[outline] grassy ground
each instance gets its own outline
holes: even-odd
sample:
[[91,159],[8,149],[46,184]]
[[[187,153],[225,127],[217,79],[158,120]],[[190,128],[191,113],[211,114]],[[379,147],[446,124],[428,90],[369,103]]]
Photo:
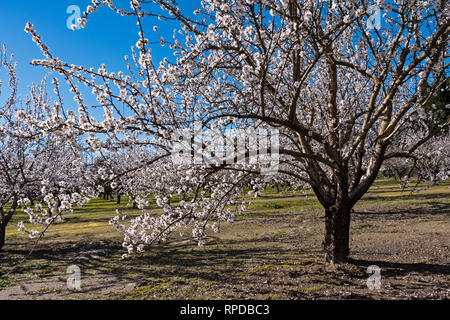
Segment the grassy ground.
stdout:
[[[277,193],[270,189],[255,201],[245,215],[239,216],[235,223],[222,225],[221,233],[212,235],[205,247],[200,248],[190,241],[179,241],[153,248],[140,257],[130,260],[120,260],[124,250],[120,245],[121,237],[107,222],[117,206],[110,201],[98,199],[69,217],[61,224],[52,227],[31,256],[23,263],[23,258],[32,246],[32,242],[16,230],[17,221],[25,219],[19,214],[7,229],[7,244],[0,254],[0,299],[334,299],[338,298],[399,299],[425,298],[432,299],[448,299],[450,295],[450,249],[450,181],[412,194],[389,181],[380,180],[376,182],[367,195],[358,203],[352,216],[351,237],[351,263],[332,267],[324,264],[321,244],[324,234],[323,211],[313,195],[288,192]],[[81,268],[81,291],[67,290],[67,267],[75,264]],[[381,267],[381,290],[367,289],[367,268],[370,264]],[[139,213],[121,204],[121,208],[128,216]]]

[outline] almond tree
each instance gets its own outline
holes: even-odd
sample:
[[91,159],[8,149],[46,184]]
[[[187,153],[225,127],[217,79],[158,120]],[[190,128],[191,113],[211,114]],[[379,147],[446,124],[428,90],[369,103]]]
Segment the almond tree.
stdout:
[[[402,134],[398,135],[392,148],[396,153],[392,154],[405,154],[405,157],[393,157],[387,160],[384,164],[385,169],[397,180],[402,188],[408,186],[413,178],[416,180],[416,186],[423,181],[430,181],[428,186],[442,180],[448,179],[450,172],[450,136],[448,132],[450,120],[450,78],[447,78],[445,84],[436,92],[435,92],[422,111],[427,113],[427,117],[419,119],[415,119],[406,124]],[[407,154],[404,152],[413,148],[417,151]]]
[[0,68],[6,70],[9,76],[8,88],[2,87],[0,93],[7,94],[5,102],[0,108],[0,249],[5,245],[6,227],[19,208],[29,215],[30,222],[41,226],[42,230],[26,230],[24,223],[19,222],[19,229],[28,233],[31,239],[41,236],[41,232],[54,222],[59,221],[63,212],[69,212],[73,207],[84,204],[87,199],[81,194],[88,194],[86,184],[82,154],[80,146],[76,143],[76,139],[64,140],[61,135],[54,135],[46,133],[40,127],[55,120],[45,110],[51,110],[45,88],[45,82],[39,85],[33,85],[28,96],[25,100],[19,98],[17,92],[18,82],[15,70],[16,65],[12,58],[7,57],[5,47],[0,52]]
[[[384,161],[403,158],[408,159],[434,135],[426,135],[412,143],[410,135],[405,134],[410,123],[426,120],[429,116],[423,108],[435,92],[441,88],[448,73],[448,37],[450,30],[448,1],[376,1],[375,6],[368,0],[340,1],[298,0],[204,0],[193,14],[181,11],[175,0],[131,1],[130,8],[117,8],[112,0],[99,1],[93,0],[80,22],[85,27],[92,13],[105,6],[121,15],[136,18],[139,36],[132,54],[134,64],[126,57],[128,70],[124,72],[108,72],[105,64],[97,70],[68,64],[53,55],[30,23],[25,28],[40,47],[45,57],[32,63],[54,70],[64,77],[79,107],[78,115],[67,116],[63,131],[90,133],[87,143],[95,150],[114,150],[135,145],[145,145],[153,151],[154,156],[147,164],[149,168],[161,166],[162,159],[170,157],[171,136],[175,131],[193,127],[196,121],[201,124],[200,130],[213,128],[225,134],[231,128],[257,128],[264,126],[280,129],[280,175],[311,187],[325,211],[325,238],[323,243],[327,261],[337,263],[347,260],[349,253],[350,211],[372,185]],[[191,190],[193,200],[175,207],[161,200],[165,213],[159,217],[151,217],[147,214],[133,221],[125,236],[125,244],[131,252],[135,246],[148,245],[182,227],[192,226],[194,235],[203,242],[207,221],[233,219],[226,206],[235,202],[243,186],[251,183],[258,191],[264,179],[258,178],[258,165],[218,163],[214,165],[184,167],[152,171],[150,175],[171,183],[171,176],[184,176],[196,182],[197,187]],[[94,119],[79,84],[91,90],[104,109],[104,120]],[[180,24],[170,40],[157,25],[151,31],[145,30],[143,20]],[[172,50],[175,57],[156,62],[152,57],[152,46],[163,45]],[[211,197],[201,193],[206,188],[212,191]],[[409,141],[403,146],[398,145],[403,138]]]

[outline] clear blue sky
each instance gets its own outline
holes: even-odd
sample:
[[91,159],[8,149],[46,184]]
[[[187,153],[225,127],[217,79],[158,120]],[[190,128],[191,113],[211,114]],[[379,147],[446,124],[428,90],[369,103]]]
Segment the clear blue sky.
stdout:
[[[74,31],[67,28],[67,20],[71,14],[66,12],[69,5],[78,5],[82,11],[90,4],[91,0],[22,0],[18,1],[10,0],[0,0],[0,45],[5,44],[10,53],[14,53],[18,64],[18,74],[20,81],[19,92],[24,96],[31,83],[39,81],[46,72],[45,68],[28,65],[31,60],[42,57],[40,50],[32,41],[30,35],[24,32],[24,27],[27,21],[33,23],[38,32],[42,36],[44,43],[49,46],[53,55],[68,63],[98,68],[102,63],[106,63],[109,71],[125,70],[124,56],[131,54],[130,47],[134,45],[138,38],[138,28],[134,17],[121,17],[106,7],[101,7],[99,11],[91,15],[86,28]],[[158,41],[156,34],[152,31],[153,25],[158,25],[160,33],[169,38],[177,25],[173,23],[165,23],[157,20],[145,19],[146,36],[152,41]],[[185,12],[193,12],[200,4],[200,0],[180,0],[181,9]],[[153,48],[153,55],[156,60],[172,54],[156,44]],[[115,0],[116,6],[130,10],[129,0]],[[0,73],[0,79],[5,79],[4,73]]]
[[[32,41],[30,35],[24,32],[25,22],[31,22],[43,39],[44,44],[48,45],[53,55],[66,62],[89,67],[100,67],[101,63],[106,63],[109,71],[125,70],[124,56],[131,54],[130,47],[134,45],[138,38],[138,28],[134,17],[121,17],[106,7],[101,7],[99,11],[91,15],[86,28],[74,31],[67,28],[66,23],[71,14],[66,12],[69,5],[78,5],[82,11],[92,2],[88,0],[51,0],[41,1],[33,0],[9,1],[2,0],[0,4],[0,44],[5,44],[9,52],[15,54],[15,59],[18,63],[18,74],[20,81],[19,91],[23,96],[31,83],[39,81],[46,72],[45,68],[28,65],[31,60],[43,58],[39,49]],[[147,36],[155,36],[149,41],[158,41],[156,35],[152,30],[153,25],[158,24],[161,32],[170,35],[176,25],[155,20],[151,21],[146,20],[145,25]],[[193,11],[199,6],[200,0],[182,1],[182,9]],[[153,50],[156,60],[170,54],[157,46]],[[129,0],[115,1],[118,7],[130,9]]]

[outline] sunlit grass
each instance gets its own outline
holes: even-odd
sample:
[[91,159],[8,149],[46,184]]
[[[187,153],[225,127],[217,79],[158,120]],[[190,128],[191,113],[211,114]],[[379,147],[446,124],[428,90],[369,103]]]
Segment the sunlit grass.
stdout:
[[[88,235],[97,238],[121,237],[119,233],[108,223],[109,219],[116,215],[116,209],[129,217],[141,214],[140,209],[133,209],[127,197],[122,197],[120,204],[110,200],[100,198],[92,200],[83,207],[75,209],[73,214],[66,215],[64,222],[56,224],[47,231],[46,238],[69,237]],[[422,184],[417,187],[420,191],[416,192],[412,188],[402,189],[392,180],[377,180],[369,191],[355,206],[355,210],[374,210],[389,204],[390,207],[400,206],[404,204],[419,206],[450,203],[450,181],[443,182],[437,185],[426,188],[426,184]],[[261,197],[255,198],[248,197],[252,202],[244,214],[237,216],[237,220],[253,218],[264,216],[280,215],[292,213],[303,213],[313,211],[321,211],[322,207],[311,190],[295,191],[282,187],[279,193],[273,186],[265,190]],[[18,232],[16,224],[20,221],[27,222],[28,217],[19,211],[13,218],[7,228],[6,239],[21,240],[26,239],[26,235]],[[161,209],[156,206],[152,200],[147,210],[155,214],[161,213]],[[181,199],[171,199],[174,204]],[[31,226],[26,223],[27,227]]]

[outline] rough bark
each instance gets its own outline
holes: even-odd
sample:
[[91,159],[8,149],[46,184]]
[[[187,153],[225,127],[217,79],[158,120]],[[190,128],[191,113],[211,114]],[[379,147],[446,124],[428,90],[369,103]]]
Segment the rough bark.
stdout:
[[0,207],[0,251],[1,251],[5,243],[6,237],[6,227],[14,214],[17,207],[17,200],[14,199],[12,202],[11,207],[9,211],[5,212],[3,207]]
[[341,263],[347,261],[350,251],[349,245],[350,229],[350,214],[351,208],[345,206],[339,208],[333,207],[325,209],[325,238],[323,243],[324,249],[326,253],[325,258],[328,263]]
[[5,243],[6,235],[6,224],[4,223],[0,223],[0,251],[1,251]]

